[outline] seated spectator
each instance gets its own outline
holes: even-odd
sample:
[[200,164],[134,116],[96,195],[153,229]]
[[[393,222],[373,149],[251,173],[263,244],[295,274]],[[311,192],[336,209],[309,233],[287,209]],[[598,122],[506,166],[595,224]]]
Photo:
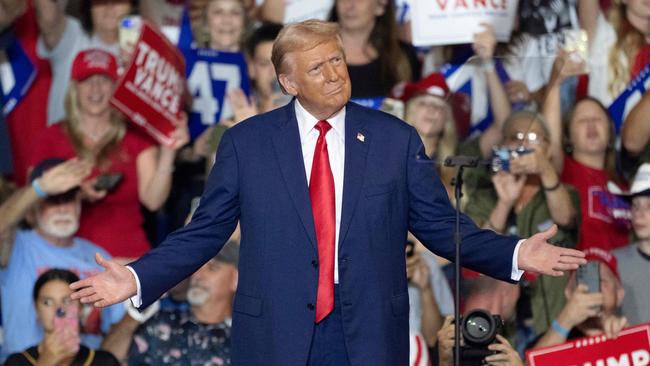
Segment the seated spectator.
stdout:
[[[578,248],[599,247],[609,251],[628,244],[628,229],[627,212],[624,202],[609,192],[606,183],[611,180],[620,184],[622,180],[617,174],[615,158],[615,137],[614,126],[606,108],[597,100],[589,97],[579,100],[571,109],[563,125],[561,118],[559,84],[569,75],[578,73],[584,65],[573,62],[570,55],[561,52],[556,60],[543,109],[551,132],[551,149],[556,169],[562,172],[562,182],[574,186],[580,196],[581,208],[581,224],[579,236]],[[566,155],[562,145],[562,135],[564,135],[566,150],[570,152]]]
[[[2,300],[2,323],[5,331],[2,351],[4,355],[20,351],[39,342],[43,337],[43,328],[38,324],[31,292],[38,275],[49,268],[67,268],[84,278],[101,271],[102,267],[95,263],[95,253],[110,257],[104,250],[89,242],[75,236],[81,213],[81,200],[78,185],[90,173],[90,164],[76,159],[65,162],[60,159],[50,159],[38,164],[31,173],[32,185],[18,191],[0,207],[0,232],[2,253],[8,253],[9,257],[0,258],[0,296]],[[116,305],[102,310],[91,308],[83,309],[82,341],[91,348],[99,346],[102,332],[107,332],[111,324],[119,321],[124,315],[124,306]],[[17,224],[25,217],[32,226],[31,230],[19,230]]]
[[330,14],[330,21],[338,22],[340,26],[340,33],[347,63],[352,87],[352,98],[388,96],[394,85],[400,82],[414,81],[420,79],[421,67],[413,47],[398,40],[394,1],[374,0],[338,0],[335,4]]
[[37,53],[41,58],[48,59],[53,71],[53,76],[48,101],[48,124],[54,124],[66,118],[65,109],[65,93],[71,79],[71,67],[76,54],[84,50],[93,48],[105,50],[118,57],[119,53],[118,37],[119,23],[122,17],[132,12],[135,1],[131,0],[90,0],[81,2],[81,13],[83,18],[81,22],[74,18],[65,14],[67,1],[35,0],[40,37],[38,42]]
[[140,325],[134,319],[128,322],[122,322],[110,332],[116,335],[111,346],[118,358],[124,359],[128,358],[128,365],[230,365],[230,343],[232,308],[238,277],[239,244],[229,241],[220,252],[191,276],[187,299],[190,304],[190,309],[178,309],[174,311],[160,311]]
[[55,365],[119,366],[119,362],[108,352],[100,350],[92,350],[80,343],[78,314],[81,314],[81,306],[79,302],[70,300],[71,291],[68,285],[79,280],[78,276],[70,271],[56,268],[48,270],[39,276],[33,287],[33,301],[40,326],[43,330],[43,335],[38,344],[31,347],[20,353],[15,353],[9,356],[4,366]]
[[[484,359],[485,364],[503,366],[524,366],[524,364],[516,351],[512,347],[506,338],[498,334],[496,336],[497,341],[489,345],[487,349],[495,353],[488,356]],[[438,348],[439,366],[450,366],[454,365],[454,349],[455,341],[454,336],[455,328],[453,316],[447,316],[444,321],[443,326],[437,334],[438,342]]]
[[534,348],[546,347],[560,344],[572,339],[605,333],[608,338],[615,338],[626,324],[626,318],[616,315],[617,308],[621,305],[625,292],[621,284],[617,270],[617,260],[611,253],[598,248],[586,248],[586,260],[598,262],[600,270],[600,292],[590,292],[586,285],[577,283],[575,271],[571,273],[565,292],[567,302],[555,319],[551,326],[535,345]]
[[[493,176],[491,186],[477,188],[470,197],[466,209],[467,214],[483,227],[502,233],[525,237],[555,225],[559,226],[557,232],[549,241],[564,247],[574,247],[577,239],[578,213],[579,204],[577,194],[563,185],[550,160],[549,143],[549,132],[541,115],[527,111],[515,112],[505,121],[502,132],[504,139],[502,147],[515,152],[508,155],[507,168],[502,169]],[[535,335],[543,333],[565,302],[561,292],[567,278],[559,277],[541,276],[537,278],[529,277],[530,287],[525,291],[530,297],[530,304],[527,313],[532,314]]]
[[[175,142],[170,146],[155,147],[147,136],[127,125],[120,115],[110,104],[110,98],[116,85],[117,69],[115,56],[104,51],[93,49],[80,52],[75,59],[72,69],[72,81],[68,90],[66,120],[47,129],[35,139],[37,143],[32,155],[32,164],[53,156],[68,158],[76,156],[94,161],[93,178],[83,183],[82,187],[85,203],[78,235],[99,245],[122,262],[127,262],[145,253],[151,247],[142,227],[143,221],[140,204],[153,212],[161,207],[169,195],[176,151],[188,141],[186,120],[178,121],[176,130],[170,135]],[[98,185],[98,175],[118,174],[122,177],[114,186]]]
[[622,313],[628,320],[629,324],[633,325],[650,321],[650,286],[647,285],[650,278],[650,164],[646,163],[639,168],[631,188],[625,197],[631,200],[632,225],[636,241],[626,246],[615,250],[614,254],[617,258],[620,277],[625,293],[625,297],[622,304]]

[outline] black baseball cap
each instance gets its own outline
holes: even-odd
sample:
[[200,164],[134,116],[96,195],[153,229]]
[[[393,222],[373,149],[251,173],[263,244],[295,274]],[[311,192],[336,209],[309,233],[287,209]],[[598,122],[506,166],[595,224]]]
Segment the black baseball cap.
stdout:
[[[62,158],[56,157],[44,159],[40,162],[34,167],[29,176],[30,183],[39,178],[48,170],[66,161],[67,160]],[[55,195],[49,196],[44,199],[55,202],[68,202],[74,200],[80,188],[77,186],[65,192]]]

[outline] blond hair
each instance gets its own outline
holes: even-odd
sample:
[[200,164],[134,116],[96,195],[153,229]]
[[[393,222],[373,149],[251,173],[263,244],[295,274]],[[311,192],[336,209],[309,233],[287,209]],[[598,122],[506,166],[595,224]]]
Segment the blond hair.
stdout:
[[[213,3],[222,0],[209,0],[204,2],[199,18],[194,20],[191,24],[192,31],[197,47],[201,48],[210,49],[212,48],[212,41],[207,22],[208,10],[209,6]],[[241,49],[243,45],[247,31],[250,25],[250,20],[246,12],[246,7],[243,0],[237,0],[235,1],[241,5],[243,14],[243,29],[237,46]]]
[[[608,55],[608,69],[609,79],[607,85],[607,90],[610,95],[616,96],[626,87],[630,80],[630,72],[640,48],[646,44],[645,37],[631,24],[627,18],[625,5],[621,2],[611,7],[608,18],[616,33],[617,39],[615,43],[611,48]],[[624,56],[626,62],[621,61],[621,55]]]
[[[440,178],[448,192],[450,199],[454,198],[452,193],[451,184],[452,180],[455,176],[455,168],[444,166],[443,162],[446,157],[456,154],[459,141],[458,134],[451,104],[452,100],[444,99],[444,122],[442,130],[437,141],[436,149],[433,154],[436,161]],[[412,102],[421,94],[410,99],[406,104],[406,109],[404,119],[409,125],[414,126],[411,116],[416,105]]]
[[78,86],[76,81],[71,79],[65,101],[66,118],[62,125],[68,135],[77,155],[82,158],[96,161],[97,166],[101,168],[108,163],[108,156],[113,150],[122,140],[126,133],[126,125],[118,113],[111,108],[111,113],[110,120],[111,128],[93,148],[89,148],[83,141],[83,133],[81,129],[81,124],[77,93]]
[[321,44],[336,40],[343,51],[342,42],[339,33],[339,26],[335,23],[322,21],[314,19],[310,19],[302,22],[290,24],[284,27],[278,35],[273,45],[271,59],[277,75],[288,73],[286,58],[287,54],[293,52],[302,52],[310,50]]

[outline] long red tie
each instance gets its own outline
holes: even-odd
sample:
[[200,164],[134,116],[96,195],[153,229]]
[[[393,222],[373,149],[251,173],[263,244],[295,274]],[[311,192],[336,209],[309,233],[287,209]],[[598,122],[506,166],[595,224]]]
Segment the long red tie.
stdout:
[[315,226],[319,261],[319,271],[315,322],[318,323],[326,317],[334,308],[334,271],[336,216],[335,207],[335,195],[334,182],[329,160],[327,145],[325,137],[331,126],[327,121],[321,120],[314,126],[320,133],[316,144],[311,172],[309,189]]

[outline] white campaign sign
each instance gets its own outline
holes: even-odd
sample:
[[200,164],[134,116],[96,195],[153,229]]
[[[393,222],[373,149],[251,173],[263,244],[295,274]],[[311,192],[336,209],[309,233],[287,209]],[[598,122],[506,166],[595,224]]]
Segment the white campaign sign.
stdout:
[[417,46],[447,45],[451,44],[472,43],[473,35],[484,30],[480,23],[489,23],[494,27],[497,41],[508,41],[513,27],[518,1],[514,0],[412,0],[412,13],[411,11],[413,44]]
[[285,0],[285,9],[284,22],[285,24],[302,21],[313,18],[322,20],[326,20],[334,4],[334,0]]

